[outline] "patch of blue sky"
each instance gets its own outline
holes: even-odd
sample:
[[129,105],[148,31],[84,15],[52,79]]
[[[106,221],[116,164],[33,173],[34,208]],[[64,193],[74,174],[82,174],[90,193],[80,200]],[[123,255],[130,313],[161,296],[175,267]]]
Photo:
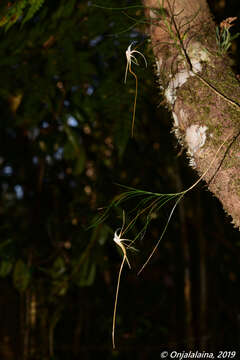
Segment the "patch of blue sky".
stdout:
[[63,148],[61,147],[59,147],[55,153],[54,156],[55,159],[60,160],[63,158]]
[[67,124],[72,127],[77,127],[78,125],[78,121],[71,115],[69,116],[68,116],[67,120]]
[[9,176],[13,174],[13,170],[11,166],[9,165],[7,165],[3,168],[2,172],[3,170],[3,174]]
[[89,43],[91,47],[93,47],[97,45],[101,40],[102,42],[103,36],[101,35],[99,35],[97,36],[91,40],[90,41]]
[[48,128],[49,127],[49,123],[45,121],[43,121],[42,124],[42,128]]
[[22,199],[24,195],[24,193],[23,189],[21,185],[17,184],[17,186],[16,184],[14,188],[16,195],[17,199]]
[[68,107],[70,104],[71,103],[67,100],[64,100],[64,106]]
[[86,92],[87,92],[87,95],[91,96],[92,95],[94,91],[94,87],[91,85],[89,85]]
[[37,156],[34,156],[32,159],[33,164],[36,164],[34,165],[38,164],[39,161]]

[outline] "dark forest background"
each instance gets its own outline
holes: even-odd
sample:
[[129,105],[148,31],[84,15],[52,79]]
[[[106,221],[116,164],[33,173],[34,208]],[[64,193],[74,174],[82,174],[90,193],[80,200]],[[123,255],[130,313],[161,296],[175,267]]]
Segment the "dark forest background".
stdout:
[[[137,277],[137,271],[144,262],[159,238],[168,218],[170,208],[165,208],[152,221],[143,239],[134,245],[141,251],[129,256],[133,269],[124,268],[120,290],[116,331],[117,350],[113,351],[111,341],[112,313],[118,273],[122,257],[113,241],[113,234],[122,224],[122,207],[110,209],[109,217],[96,227],[88,228],[102,212],[123,190],[116,183],[141,189],[165,193],[178,192],[190,186],[198,177],[188,165],[188,161],[171,132],[172,121],[167,109],[161,106],[162,99],[154,72],[154,60],[145,31],[143,7],[115,10],[91,6],[96,3],[104,7],[127,7],[141,2],[124,0],[118,1],[1,1],[0,11],[0,215],[0,358],[4,360],[13,359],[72,359],[95,359],[100,356],[106,359],[158,359],[162,350],[196,350],[201,351],[238,350],[240,342],[239,270],[240,260],[240,242],[239,231],[233,227],[217,199],[208,192],[206,184],[202,183],[181,202],[157,251],[141,275]],[[129,75],[126,86],[124,81],[126,49],[133,40],[148,59],[148,69],[141,66],[135,68],[139,83],[134,138],[130,138],[135,86],[135,79]],[[209,4],[217,24],[229,16],[239,16],[232,34],[240,31],[240,0],[210,0]],[[240,62],[239,44],[235,41],[230,51],[232,65],[238,75]],[[128,214],[128,202],[123,207]],[[134,237],[136,228],[128,235]]]

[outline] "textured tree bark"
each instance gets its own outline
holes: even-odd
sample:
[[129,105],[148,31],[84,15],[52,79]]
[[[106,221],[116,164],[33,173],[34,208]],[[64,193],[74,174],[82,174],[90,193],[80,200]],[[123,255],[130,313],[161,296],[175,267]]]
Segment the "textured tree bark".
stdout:
[[[186,149],[190,164],[204,179],[207,183],[209,190],[213,192],[221,202],[225,210],[232,218],[235,226],[240,227],[240,107],[240,84],[230,66],[230,62],[227,56],[220,53],[216,38],[215,25],[213,21],[207,4],[205,0],[144,0],[146,16],[149,23],[148,29],[156,62],[156,71],[161,89],[165,97],[165,102],[172,113],[173,120],[173,130],[181,145]],[[218,151],[219,147],[224,143],[223,147]]]

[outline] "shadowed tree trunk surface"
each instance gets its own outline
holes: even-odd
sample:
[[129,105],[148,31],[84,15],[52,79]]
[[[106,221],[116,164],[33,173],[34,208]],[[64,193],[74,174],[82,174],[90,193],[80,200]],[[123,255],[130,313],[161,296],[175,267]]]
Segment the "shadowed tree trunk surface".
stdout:
[[221,202],[226,212],[230,215],[235,226],[240,227],[240,181],[239,177],[240,159],[239,135],[240,131],[240,89],[239,82],[231,68],[229,59],[219,47],[216,36],[216,27],[213,21],[207,4],[205,0],[168,0],[163,2],[159,0],[143,0],[146,7],[146,13],[149,23],[148,29],[156,62],[156,70],[159,81],[160,87],[165,97],[165,103],[172,112],[173,122],[173,130],[181,145],[186,149],[190,164],[207,183],[209,189]]

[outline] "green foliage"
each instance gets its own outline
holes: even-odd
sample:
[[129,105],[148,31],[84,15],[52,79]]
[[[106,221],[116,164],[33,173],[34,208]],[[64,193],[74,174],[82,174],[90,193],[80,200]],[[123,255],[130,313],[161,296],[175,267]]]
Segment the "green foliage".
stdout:
[[46,1],[44,0],[29,0],[29,7],[27,12],[24,18],[23,19],[23,24],[25,23],[33,17],[44,3]]
[[90,261],[88,257],[87,259],[83,264],[80,271],[79,277],[76,281],[76,284],[81,287],[94,285],[93,284],[95,279],[96,273],[96,264],[94,263],[90,263]]
[[1,243],[0,246],[0,254],[3,255],[7,246],[12,243],[12,240],[11,239],[7,239]]
[[4,26],[6,31],[7,30],[18,21],[21,21],[22,25],[26,23],[28,21],[33,18],[33,17],[44,3],[46,1],[44,0],[20,0],[14,2],[16,3],[8,2],[6,6],[1,9],[1,11],[0,26]]
[[31,279],[31,275],[29,267],[20,259],[16,262],[16,263],[14,267],[13,274],[13,282],[16,289],[21,293],[23,293],[28,287]]
[[57,257],[53,264],[52,269],[51,267],[50,273],[52,277],[52,278],[56,279],[62,276],[62,274],[66,272],[66,268],[64,260],[62,257]]
[[221,25],[216,27],[216,39],[218,47],[219,54],[222,55],[226,54],[230,47],[231,47],[233,40],[237,39],[240,35],[240,33],[236,33],[235,35],[231,35],[230,31],[229,29],[233,26],[232,21],[234,21],[236,18],[229,18],[225,20],[220,24]]
[[10,273],[12,269],[12,263],[8,260],[3,259],[0,263],[0,277],[4,278],[5,277],[10,274]]
[[79,175],[82,173],[85,167],[86,157],[86,153],[82,144],[79,143],[79,140],[76,134],[66,125],[64,128],[68,138],[68,141],[64,147],[64,155],[65,159],[70,160],[75,160],[74,170],[74,174]]

